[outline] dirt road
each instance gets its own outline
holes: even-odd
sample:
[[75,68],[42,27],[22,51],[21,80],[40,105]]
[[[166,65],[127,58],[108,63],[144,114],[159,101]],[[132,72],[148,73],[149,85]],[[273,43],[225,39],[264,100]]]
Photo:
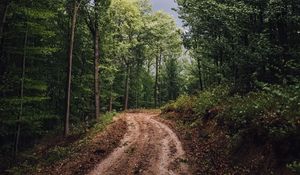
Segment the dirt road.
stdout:
[[133,174],[156,175],[173,175],[189,174],[184,152],[181,143],[176,135],[169,127],[155,119],[156,114],[140,113],[127,113],[122,116],[126,121],[128,126],[128,130],[123,139],[120,146],[114,150],[111,154],[92,170],[88,175],[126,175]]

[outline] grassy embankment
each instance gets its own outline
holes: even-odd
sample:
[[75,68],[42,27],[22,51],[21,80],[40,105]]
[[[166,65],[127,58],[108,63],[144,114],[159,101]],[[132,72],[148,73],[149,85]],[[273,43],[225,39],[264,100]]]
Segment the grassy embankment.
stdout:
[[[37,144],[34,148],[22,153],[19,158],[18,165],[6,171],[7,174],[50,174],[65,173],[69,174],[74,173],[83,173],[88,171],[107,154],[117,147],[126,130],[126,125],[125,121],[114,122],[113,118],[117,113],[108,113],[101,116],[101,118],[92,125],[92,127],[86,129],[85,131],[73,129],[73,131],[69,137],[65,138],[61,136],[50,136],[44,139],[41,143]],[[112,131],[108,134],[107,130]]]
[[229,174],[233,173],[246,174],[291,174],[300,172],[300,154],[299,150],[300,144],[300,85],[287,87],[265,86],[260,90],[241,95],[232,92],[231,88],[226,86],[213,88],[199,93],[193,96],[181,96],[177,100],[166,105],[162,109],[164,118],[170,119],[177,122],[175,127],[179,131],[189,158],[193,166],[193,170],[201,174]]

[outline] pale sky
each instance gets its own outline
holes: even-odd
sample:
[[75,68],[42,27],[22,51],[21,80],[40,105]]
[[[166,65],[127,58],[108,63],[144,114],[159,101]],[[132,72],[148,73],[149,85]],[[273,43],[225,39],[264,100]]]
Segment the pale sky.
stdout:
[[177,3],[173,0],[151,0],[152,2],[152,4],[154,11],[162,10],[172,15],[176,21],[178,27],[182,27],[182,23],[180,19],[179,20],[177,12],[173,11],[172,8],[176,8],[178,7]]

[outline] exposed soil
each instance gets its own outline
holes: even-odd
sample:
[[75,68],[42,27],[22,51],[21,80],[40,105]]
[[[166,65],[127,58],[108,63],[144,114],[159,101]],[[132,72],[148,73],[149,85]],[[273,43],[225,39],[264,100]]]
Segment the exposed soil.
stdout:
[[[182,142],[190,167],[189,167],[192,174],[199,175],[207,174],[208,175],[238,174],[247,174],[244,172],[240,171],[237,173],[230,167],[229,158],[227,153],[228,139],[222,131],[217,129],[215,122],[211,121],[201,128],[197,127],[191,128],[188,126],[186,126],[188,122],[185,123],[183,119],[185,117],[190,118],[182,114],[176,113],[169,113],[161,115],[163,117],[158,119],[167,125],[175,131],[179,137]],[[162,119],[167,118],[168,120]]]
[[[63,161],[55,162],[49,166],[38,168],[37,172],[33,173],[39,175],[55,175],[59,174],[68,175],[86,174],[91,175],[132,175],[136,174],[151,175],[191,175],[187,162],[186,156],[182,144],[176,134],[158,117],[159,113],[156,111],[133,111],[121,114],[118,117],[114,118],[114,122],[103,131],[93,136],[87,144],[83,146],[74,154],[65,158]],[[73,138],[70,142],[78,144],[78,139]],[[40,153],[47,148],[39,149]],[[58,144],[63,147],[66,144]],[[67,144],[65,146],[71,146]]]
[[125,133],[127,129],[126,121],[119,119],[115,120],[115,122],[108,126],[105,131],[101,132],[94,137],[89,143],[76,153],[70,157],[60,162],[56,162],[50,166],[43,168],[33,174],[50,175],[56,175],[60,174],[65,175],[86,174],[110,154],[119,144]]
[[175,133],[166,125],[156,120],[155,117],[159,114],[143,113],[127,113],[121,118],[127,122],[128,129],[118,148],[117,148],[105,159],[98,164],[88,175],[114,175],[118,174],[127,175],[131,174],[158,175],[189,174],[188,167],[182,145]]
[[[189,164],[190,173],[197,175],[222,175],[226,174],[239,175],[252,175],[254,174],[259,175],[272,174],[270,172],[275,175],[295,175],[291,172],[286,168],[278,164],[278,158],[274,156],[271,145],[268,143],[259,145],[248,141],[241,142],[238,138],[233,139],[226,131],[226,130],[219,127],[215,119],[203,120],[197,120],[193,119],[193,114],[187,114],[172,112],[163,114],[157,119],[171,128],[179,137],[186,152],[186,156]],[[197,121],[197,123],[190,122],[192,121]]]

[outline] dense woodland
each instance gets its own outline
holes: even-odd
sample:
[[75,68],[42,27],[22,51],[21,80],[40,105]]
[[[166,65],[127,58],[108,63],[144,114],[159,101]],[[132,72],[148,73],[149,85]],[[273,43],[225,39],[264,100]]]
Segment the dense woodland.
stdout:
[[151,108],[158,107],[164,102],[177,97],[179,93],[177,63],[180,56],[182,47],[181,32],[177,27],[173,19],[164,12],[152,13],[149,1],[130,1],[126,0],[104,1],[59,1],[53,0],[43,1],[1,1],[1,132],[1,150],[4,154],[11,153],[13,146],[15,154],[26,145],[54,130],[64,128],[65,135],[69,135],[69,127],[81,123],[86,123],[98,117],[104,112],[126,110],[130,108]]
[[163,107],[163,113],[176,112],[180,114],[179,120],[200,135],[203,139],[199,139],[195,146],[190,146],[200,154],[194,162],[198,167],[197,173],[202,174],[285,174],[300,173],[299,152],[300,140],[300,1],[288,0],[178,0],[179,7],[178,11],[185,23],[187,29],[183,41],[192,59],[190,64],[184,64],[188,66],[184,84],[188,87],[185,92],[191,95],[183,95],[174,102],[170,103]]
[[173,18],[164,12],[153,12],[149,0],[1,0],[0,5],[0,150],[0,161],[8,160],[1,168],[6,168],[18,159],[19,153],[29,149],[43,137],[59,133],[67,136],[77,132],[83,132],[106,112],[143,108],[159,108],[166,104],[163,108],[164,112],[174,111],[193,115],[193,121],[210,116],[211,111],[217,111],[218,124],[229,130],[232,136],[256,137],[282,147],[276,148],[283,164],[288,166],[291,170],[299,172],[300,155],[296,148],[300,146],[299,126],[300,108],[300,0],[177,0],[179,7],[177,11],[184,23],[184,28],[178,28]]

